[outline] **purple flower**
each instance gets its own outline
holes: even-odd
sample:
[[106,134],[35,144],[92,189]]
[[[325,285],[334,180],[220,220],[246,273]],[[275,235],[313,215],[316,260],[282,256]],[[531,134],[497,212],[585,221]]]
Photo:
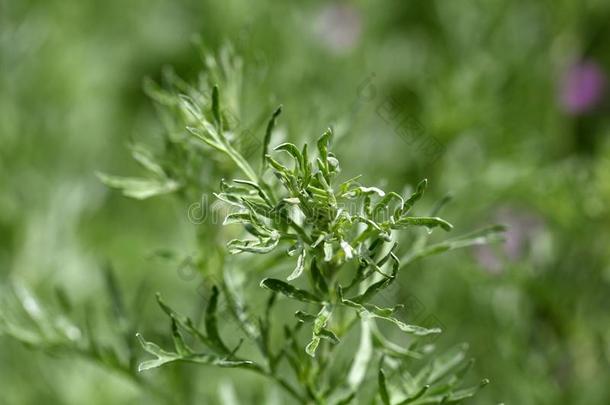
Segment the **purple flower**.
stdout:
[[565,111],[573,115],[581,115],[590,111],[596,107],[603,99],[607,80],[605,73],[602,69],[596,62],[589,60],[582,60],[571,65],[563,78],[561,86],[561,103]]

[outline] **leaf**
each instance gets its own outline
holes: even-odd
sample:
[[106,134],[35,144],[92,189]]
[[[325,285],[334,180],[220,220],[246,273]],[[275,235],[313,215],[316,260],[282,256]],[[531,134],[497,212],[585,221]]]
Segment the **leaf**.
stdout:
[[315,290],[322,295],[326,295],[328,292],[328,286],[325,278],[317,264],[317,260],[315,258],[311,260],[310,271],[311,280]]
[[203,121],[204,117],[202,112],[200,108],[191,97],[180,93],[179,97],[179,104],[181,108],[187,117],[189,116],[193,119],[197,121]]
[[330,242],[324,241],[323,245],[324,257],[324,261],[329,262],[332,260],[333,254],[333,250],[332,245]]
[[137,333],[136,336],[144,350],[156,357],[156,359],[142,362],[138,368],[140,372],[159,367],[172,362],[181,361],[189,362],[212,365],[222,367],[239,367],[252,368],[253,362],[245,360],[229,360],[211,354],[199,353],[193,353],[186,356],[182,356],[177,353],[167,352],[154,343],[146,341],[141,334]]
[[112,307],[115,318],[120,321],[124,320],[126,317],[126,311],[123,303],[122,296],[120,291],[113,271],[110,265],[106,265],[105,268],[104,275],[106,287],[111,300]]
[[303,249],[301,253],[298,257],[296,266],[292,273],[287,277],[287,280],[290,281],[295,279],[299,277],[302,273],[304,269],[305,263],[306,253],[306,249]]
[[366,187],[360,186],[350,191],[352,192],[354,196],[365,195],[377,194],[380,197],[384,197],[386,193],[382,190],[376,187]]
[[158,177],[163,179],[167,177],[161,165],[156,162],[154,157],[150,151],[146,149],[140,145],[134,144],[130,147],[133,158],[143,167]]
[[163,365],[171,362],[176,361],[180,358],[177,354],[165,351],[158,346],[154,343],[146,341],[140,333],[137,333],[136,335],[143,349],[157,358],[154,360],[150,360],[140,363],[138,370],[139,372],[159,367]]
[[373,351],[373,345],[372,345],[370,328],[368,319],[362,319],[360,322],[361,328],[360,343],[349,371],[347,379],[348,384],[354,392],[359,389],[361,384],[366,376],[366,372],[368,368],[368,364],[372,357]]
[[326,325],[332,314],[332,306],[327,304],[320,311],[315,318],[314,323],[312,334],[312,338],[310,342],[306,347],[306,353],[313,357],[314,357],[321,337],[325,337],[333,342],[338,343],[339,341],[335,334],[325,328]]
[[228,354],[230,351],[221,339],[218,329],[218,323],[216,314],[219,292],[217,286],[212,286],[212,293],[207,306],[205,318],[206,334],[213,348],[222,353]]
[[272,208],[273,204],[271,200],[267,194],[258,183],[252,181],[246,180],[242,180],[234,179],[233,182],[239,184],[245,185],[253,188],[256,190],[258,195]]
[[344,253],[346,261],[347,260],[351,260],[353,257],[353,249],[348,243],[343,240],[341,240],[340,243],[340,245]]
[[295,312],[295,317],[301,321],[307,323],[314,322],[316,318],[316,315],[315,315],[298,310],[298,311]]
[[430,386],[431,385],[424,385],[417,393],[413,395],[398,403],[398,405],[405,405],[411,403],[420,398],[429,390]]
[[161,297],[160,293],[157,292],[156,295],[157,303],[161,308],[170,318],[175,320],[178,326],[182,328],[192,335],[197,337],[201,342],[207,346],[211,346],[212,344],[207,336],[206,336],[196,328],[195,328],[191,319],[176,312],[170,307],[165,303]]
[[402,217],[391,226],[395,229],[404,229],[410,226],[425,226],[428,228],[433,228],[439,226],[446,231],[450,231],[453,227],[450,223],[438,217]]
[[182,336],[179,331],[176,319],[172,317],[171,320],[172,334],[174,345],[178,354],[181,356],[187,356],[193,352],[185,343]]
[[326,162],[328,155],[328,149],[332,135],[333,133],[331,128],[328,128],[321,136],[318,140],[317,142],[317,146],[321,160],[324,162]]
[[455,352],[451,351],[434,359],[431,371],[426,380],[426,384],[431,384],[443,379],[462,364],[466,357],[466,352],[468,348],[468,344],[462,344]]
[[356,392],[350,392],[343,398],[338,400],[335,404],[336,405],[347,405],[351,403],[354,399],[356,396]]
[[407,200],[404,205],[402,211],[403,214],[407,214],[411,209],[417,201],[421,199],[427,187],[428,183],[427,179],[424,179],[417,185],[416,190]]
[[320,303],[323,301],[313,294],[307,291],[295,288],[295,287],[287,283],[277,279],[270,278],[266,278],[261,281],[260,286],[267,289],[280,293],[290,298],[300,301],[305,302],[316,303]]
[[404,266],[424,257],[466,247],[482,245],[502,240],[502,233],[507,229],[502,225],[493,225],[452,239],[427,246],[413,252],[410,252],[401,259],[402,265]]
[[390,405],[390,401],[389,394],[387,389],[386,380],[385,374],[381,368],[380,367],[378,374],[378,386],[379,394],[384,405]]
[[395,308],[380,308],[370,304],[361,304],[344,298],[342,292],[341,288],[338,288],[337,292],[341,303],[357,310],[360,316],[365,319],[370,318],[377,318],[385,320],[395,324],[401,331],[418,336],[425,336],[427,335],[441,333],[441,329],[437,328],[430,329],[414,325],[407,324],[391,316],[392,313],[395,312]]
[[273,237],[262,240],[239,240],[235,239],[228,242],[227,244],[230,253],[234,254],[242,252],[247,252],[261,254],[267,253],[273,250],[279,243],[279,239]]
[[224,278],[224,283],[220,283],[225,297],[230,309],[234,316],[238,321],[240,327],[250,339],[256,339],[259,333],[254,323],[251,319],[246,309],[237,292],[240,291],[239,286],[234,280],[234,278],[228,270],[223,272]]
[[181,184],[171,179],[155,179],[137,178],[113,176],[102,173],[97,173],[97,177],[107,186],[113,188],[120,189],[125,196],[137,199],[146,199],[154,196],[171,193],[179,189]]
[[452,393],[449,397],[448,401],[449,403],[462,401],[465,399],[471,398],[482,388],[489,384],[490,381],[487,379],[483,379],[479,385],[469,388],[456,391]]
[[217,85],[214,85],[212,91],[212,114],[214,118],[218,127],[218,128],[222,128],[222,123],[220,111],[219,89]]
[[268,160],[266,158],[268,155],[272,132],[275,127],[278,116],[282,113],[282,106],[280,104],[274,112],[267,125],[264,140],[263,146],[262,157],[263,167]]
[[305,162],[300,150],[292,143],[283,143],[274,148],[274,150],[287,152],[289,154],[294,158],[296,165],[300,170],[303,170]]

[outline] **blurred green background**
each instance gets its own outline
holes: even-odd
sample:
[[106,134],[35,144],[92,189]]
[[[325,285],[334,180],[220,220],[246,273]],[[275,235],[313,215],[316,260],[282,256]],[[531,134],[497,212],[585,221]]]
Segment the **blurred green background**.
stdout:
[[[416,264],[403,278],[401,298],[417,296],[424,317],[432,314],[446,329],[439,343],[468,342],[477,361],[474,376],[493,380],[472,403],[483,404],[610,404],[610,98],[606,92],[610,67],[610,2],[603,0],[432,1],[336,2],[113,0],[0,0],[0,283],[21,282],[45,298],[60,284],[77,304],[94,301],[104,287],[99,269],[110,260],[127,297],[134,297],[144,279],[146,296],[140,305],[143,328],[163,329],[153,298],[154,290],[185,301],[196,297],[196,285],[177,276],[175,269],[149,258],[150,251],[169,246],[193,249],[193,226],[187,220],[185,208],[167,196],[136,203],[106,189],[95,177],[95,172],[131,173],[137,170],[125,145],[134,139],[143,142],[162,129],[151,102],[142,91],[143,77],[159,78],[164,66],[171,65],[183,78],[194,79],[202,66],[200,46],[213,51],[230,42],[243,58],[246,124],[283,103],[282,130],[297,143],[314,140],[328,125],[334,125],[339,135],[335,145],[346,175],[364,173],[362,182],[399,191],[425,177],[430,181],[428,205],[450,191],[455,198],[443,216],[463,232],[493,221],[510,226],[504,245],[451,253]],[[68,356],[47,355],[0,336],[0,404],[142,403],[145,394],[107,368]],[[184,372],[199,372],[194,398],[215,391],[219,371],[187,366]]]

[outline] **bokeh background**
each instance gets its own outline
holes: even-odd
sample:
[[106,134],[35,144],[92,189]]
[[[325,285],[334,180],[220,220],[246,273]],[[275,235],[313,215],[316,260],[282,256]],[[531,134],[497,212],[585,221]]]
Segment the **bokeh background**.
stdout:
[[[420,262],[403,277],[402,297],[417,297],[423,316],[432,315],[446,327],[439,344],[469,343],[471,353],[477,360],[473,378],[492,380],[472,404],[610,404],[610,86],[610,2],[605,0],[393,1],[308,1],[66,0],[0,0],[0,282],[24,284],[44,300],[60,285],[80,309],[95,304],[104,307],[102,267],[111,262],[127,298],[135,300],[139,289],[146,292],[137,308],[144,330],[167,328],[154,303],[153,291],[185,302],[197,296],[196,287],[164,262],[150,259],[150,251],[170,246],[192,249],[192,227],[184,207],[168,196],[137,203],[103,187],[94,172],[132,173],[138,171],[125,146],[134,139],[142,142],[162,129],[152,104],[141,88],[145,77],[157,79],[169,64],[185,79],[194,79],[202,66],[201,47],[213,51],[230,42],[244,60],[244,93],[252,114],[285,105],[280,128],[295,142],[312,141],[330,124],[339,134],[335,147],[347,175],[364,173],[363,182],[398,190],[425,177],[430,181],[428,205],[449,192],[455,197],[443,215],[463,232],[493,221],[510,226],[505,244],[457,252]],[[0,337],[0,404],[60,403],[141,403],[145,395],[139,387],[107,367],[83,359],[28,348],[7,337]],[[221,377],[216,370],[186,366],[174,371],[186,403],[205,403]],[[244,379],[240,390],[257,391],[256,379]],[[189,373],[198,376],[187,384],[179,376]]]

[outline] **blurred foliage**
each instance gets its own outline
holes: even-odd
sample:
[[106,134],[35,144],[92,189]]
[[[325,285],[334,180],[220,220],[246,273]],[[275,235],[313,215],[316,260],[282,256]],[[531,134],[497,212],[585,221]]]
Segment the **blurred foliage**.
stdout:
[[[113,299],[107,292],[106,262],[111,261],[126,304],[149,340],[165,337],[168,324],[157,313],[153,291],[159,291],[178,308],[201,315],[198,290],[202,277],[165,252],[178,252],[180,258],[193,257],[202,236],[187,218],[189,202],[165,196],[136,203],[104,188],[94,173],[142,173],[129,157],[129,145],[162,142],[167,123],[158,120],[154,105],[142,90],[145,76],[159,83],[168,64],[191,83],[202,66],[199,49],[217,49],[229,41],[244,59],[243,102],[238,108],[243,125],[262,141],[268,113],[282,102],[284,110],[278,132],[298,145],[312,140],[333,124],[346,178],[364,172],[362,182],[396,190],[427,176],[435,186],[420,203],[431,207],[449,189],[454,197],[442,215],[460,229],[471,229],[493,221],[509,225],[507,243],[496,248],[458,251],[412,264],[407,284],[400,284],[395,295],[418,310],[410,321],[436,320],[445,327],[437,345],[448,347],[464,340],[477,361],[472,382],[489,376],[491,383],[470,403],[573,404],[605,404],[609,402],[610,298],[610,130],[608,96],[584,113],[571,111],[561,102],[561,90],[572,65],[589,59],[610,73],[610,4],[605,0],[428,2],[284,2],[135,0],[126,2],[0,0],[0,282],[26,286],[46,313],[56,314],[50,330],[58,344],[42,353],[4,336],[0,337],[1,403],[128,403],[157,398],[146,388],[149,380],[181,388],[174,399],[182,403],[229,403],[234,396],[244,403],[280,403],[276,392],[265,392],[258,377],[230,369],[226,373],[189,365],[171,365],[139,382],[104,364],[129,364],[129,345],[136,343],[135,336],[114,344],[120,361],[90,362],[88,356],[73,357],[60,350],[62,341],[76,337],[66,325],[95,320],[95,334],[108,343],[118,325],[113,317]],[[56,308],[68,295],[74,321],[67,322]],[[438,153],[422,153],[420,139],[435,140]],[[3,291],[2,313],[14,298]],[[391,363],[382,367],[389,376]]]

